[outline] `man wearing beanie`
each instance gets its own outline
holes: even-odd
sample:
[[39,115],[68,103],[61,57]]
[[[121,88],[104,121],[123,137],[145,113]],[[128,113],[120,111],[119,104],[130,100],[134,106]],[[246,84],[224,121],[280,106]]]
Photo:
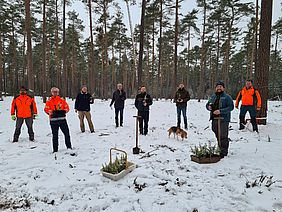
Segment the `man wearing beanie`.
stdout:
[[234,104],[232,99],[229,95],[224,92],[225,88],[224,82],[220,81],[216,83],[215,92],[212,96],[211,96],[206,105],[207,110],[211,111],[210,112],[210,120],[212,120],[212,131],[214,132],[218,142],[218,145],[221,151],[220,154],[221,158],[222,158],[228,154],[229,142],[228,133],[229,129],[229,125],[231,114],[231,112],[234,108]]

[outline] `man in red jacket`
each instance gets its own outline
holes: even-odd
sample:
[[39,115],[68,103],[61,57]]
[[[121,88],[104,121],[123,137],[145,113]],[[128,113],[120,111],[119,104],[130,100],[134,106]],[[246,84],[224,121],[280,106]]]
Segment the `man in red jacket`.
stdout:
[[58,150],[58,136],[59,128],[61,129],[65,137],[65,144],[67,148],[68,149],[72,149],[72,145],[71,145],[69,129],[66,119],[66,115],[69,111],[69,107],[66,101],[59,96],[59,89],[55,87],[54,86],[51,90],[51,92],[52,96],[50,98],[46,103],[44,110],[48,115],[49,115],[51,128],[53,136],[53,152],[57,152]]
[[29,139],[30,141],[34,141],[34,134],[32,124],[33,126],[33,118],[38,115],[37,114],[37,109],[36,104],[33,97],[27,95],[27,89],[23,85],[20,89],[20,95],[17,96],[13,99],[11,107],[11,116],[12,120],[16,121],[16,128],[15,130],[13,142],[17,142],[21,132],[21,128],[23,124],[24,120],[26,124],[28,129]]

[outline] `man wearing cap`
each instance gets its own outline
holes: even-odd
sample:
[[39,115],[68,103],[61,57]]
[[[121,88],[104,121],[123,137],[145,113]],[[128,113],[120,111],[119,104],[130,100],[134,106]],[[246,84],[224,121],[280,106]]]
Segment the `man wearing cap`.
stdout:
[[229,142],[228,133],[229,129],[229,125],[231,114],[231,112],[234,108],[234,104],[232,99],[229,95],[224,92],[225,88],[224,82],[220,81],[216,83],[215,92],[212,96],[211,96],[206,105],[207,110],[211,111],[210,112],[210,120],[212,120],[212,130],[215,134],[218,142],[218,145],[220,149],[221,150],[220,155],[222,158],[228,154]]
[[82,133],[86,132],[85,131],[84,118],[87,120],[90,130],[91,133],[95,133],[94,128],[91,118],[90,108],[90,104],[93,104],[94,102],[93,97],[87,92],[87,88],[84,84],[84,86],[82,86],[81,91],[77,96],[75,102],[75,112],[78,112],[78,116],[80,121],[80,128]]
[[21,87],[20,88],[20,94],[15,97],[14,98],[12,102],[11,109],[11,116],[12,120],[16,121],[16,127],[14,135],[13,142],[18,142],[19,137],[21,132],[21,128],[23,124],[24,120],[26,124],[28,129],[29,139],[30,141],[34,141],[33,122],[33,118],[38,115],[37,114],[37,109],[36,104],[33,97],[27,94],[27,88],[23,86]]
[[239,103],[241,99],[242,101],[239,117],[240,121],[239,131],[245,128],[244,123],[245,125],[245,116],[248,111],[249,113],[251,118],[251,122],[253,127],[253,131],[259,132],[258,131],[258,129],[256,121],[256,111],[261,109],[261,97],[258,91],[254,88],[252,84],[252,80],[247,80],[246,82],[246,86],[239,92],[236,99],[235,108],[238,109]]
[[68,149],[72,149],[72,145],[71,145],[69,129],[66,119],[66,115],[69,111],[69,107],[66,101],[59,96],[59,89],[55,87],[54,86],[51,90],[51,92],[52,96],[50,98],[46,103],[44,110],[49,116],[50,120],[50,122],[53,138],[52,137],[53,143],[53,151],[54,153],[58,151],[58,134],[59,128],[61,129],[65,137],[65,144],[67,148]]
[[[123,89],[123,87],[121,83],[117,84],[117,88],[116,91],[113,92],[113,96],[110,105],[111,108],[114,103],[115,113],[115,121],[116,127],[120,127],[119,126],[119,123],[121,127],[123,126],[123,114],[124,106],[126,98],[126,93]],[[118,116],[120,112],[120,124],[118,120]]]

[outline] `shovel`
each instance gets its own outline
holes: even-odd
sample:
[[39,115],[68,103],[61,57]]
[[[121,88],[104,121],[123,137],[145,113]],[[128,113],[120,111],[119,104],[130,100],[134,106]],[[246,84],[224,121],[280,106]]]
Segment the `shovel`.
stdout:
[[134,116],[132,117],[136,118],[136,145],[133,149],[133,154],[139,154],[140,152],[140,148],[138,146],[138,119],[142,117],[140,116]]

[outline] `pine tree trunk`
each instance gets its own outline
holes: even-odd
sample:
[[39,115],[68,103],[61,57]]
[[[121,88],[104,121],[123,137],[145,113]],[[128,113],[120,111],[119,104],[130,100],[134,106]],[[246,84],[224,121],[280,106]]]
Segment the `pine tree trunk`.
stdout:
[[186,81],[185,83],[188,90],[189,86],[188,84],[190,80],[190,56],[191,40],[191,30],[189,26],[188,32],[187,35],[188,33],[187,40],[187,72]]
[[162,73],[161,75],[162,69],[161,71],[162,63],[162,41],[163,19],[163,2],[164,1],[160,0],[160,9],[159,26],[160,24],[159,31],[159,40],[158,63],[158,84],[157,82],[158,88],[157,97],[161,98],[162,96],[161,92],[162,90],[163,85],[162,82]]
[[128,16],[129,22],[131,36],[132,42],[133,49],[132,47],[133,55],[132,53],[133,57],[134,67],[134,72],[132,76],[131,90],[133,91],[135,87],[135,84],[138,80],[138,72],[137,63],[136,48],[136,44],[135,42],[133,30],[131,16],[130,11],[129,4],[128,0],[125,0],[126,2]]
[[34,92],[34,78],[33,70],[32,51],[32,46],[31,27],[31,23],[30,4],[30,0],[25,0],[25,28],[27,35],[27,66],[28,84],[29,89],[33,94]]
[[140,31],[140,35],[139,52],[138,69],[138,76],[137,85],[139,86],[143,83],[142,78],[142,67],[143,61],[144,43],[144,34],[145,16],[146,4],[147,0],[142,0],[141,20]]
[[207,12],[206,0],[204,0],[204,19],[203,24],[202,41],[201,53],[200,70],[200,79],[198,91],[198,102],[200,102],[200,100],[204,98],[204,83],[205,69],[206,51],[205,43],[206,23],[206,10]]
[[56,86],[60,88],[61,86],[61,77],[59,57],[59,26],[58,9],[58,0],[56,0],[55,12],[56,14],[56,22],[55,39],[55,58],[56,74]]
[[42,55],[42,71],[41,75],[42,85],[42,89],[43,103],[46,103],[46,70],[46,2],[47,4],[46,0],[43,0],[43,27],[42,31],[43,35]]
[[[267,102],[269,95],[269,87],[268,89],[269,81],[269,70],[270,54],[271,34],[271,30],[272,12],[273,0],[262,0],[261,3],[261,12],[260,27],[260,31],[258,55],[257,67],[256,76],[256,80],[257,88],[260,92],[262,100],[262,107],[260,111],[259,112],[258,117],[267,117]],[[266,120],[260,120],[259,124],[266,124]]]
[[179,35],[178,28],[179,22],[178,18],[179,8],[179,0],[176,0],[175,17],[175,26],[174,43],[174,69],[172,78],[171,93],[171,98],[173,98],[176,87],[177,89],[177,84],[178,60],[178,33]]
[[279,35],[277,32],[276,35],[275,42],[274,55],[272,67],[272,95],[270,96],[275,97],[276,93],[276,89],[278,88],[276,88],[277,76],[277,67],[278,59],[277,61],[278,56],[277,51]]
[[92,0],[89,0],[88,2],[89,14],[90,32],[90,54],[89,71],[89,81],[88,86],[90,90],[90,92],[94,93],[95,80],[94,75],[94,46],[93,29],[92,12]]
[[68,85],[67,77],[67,73],[66,52],[67,54],[66,49],[66,0],[63,0],[63,53],[62,51],[63,57],[63,66],[62,81],[61,86],[62,84],[62,97],[67,97],[67,83]]
[[2,37],[0,33],[0,101],[4,100],[3,99],[2,97],[3,87],[3,71],[4,73],[3,68],[3,50],[2,41]]

